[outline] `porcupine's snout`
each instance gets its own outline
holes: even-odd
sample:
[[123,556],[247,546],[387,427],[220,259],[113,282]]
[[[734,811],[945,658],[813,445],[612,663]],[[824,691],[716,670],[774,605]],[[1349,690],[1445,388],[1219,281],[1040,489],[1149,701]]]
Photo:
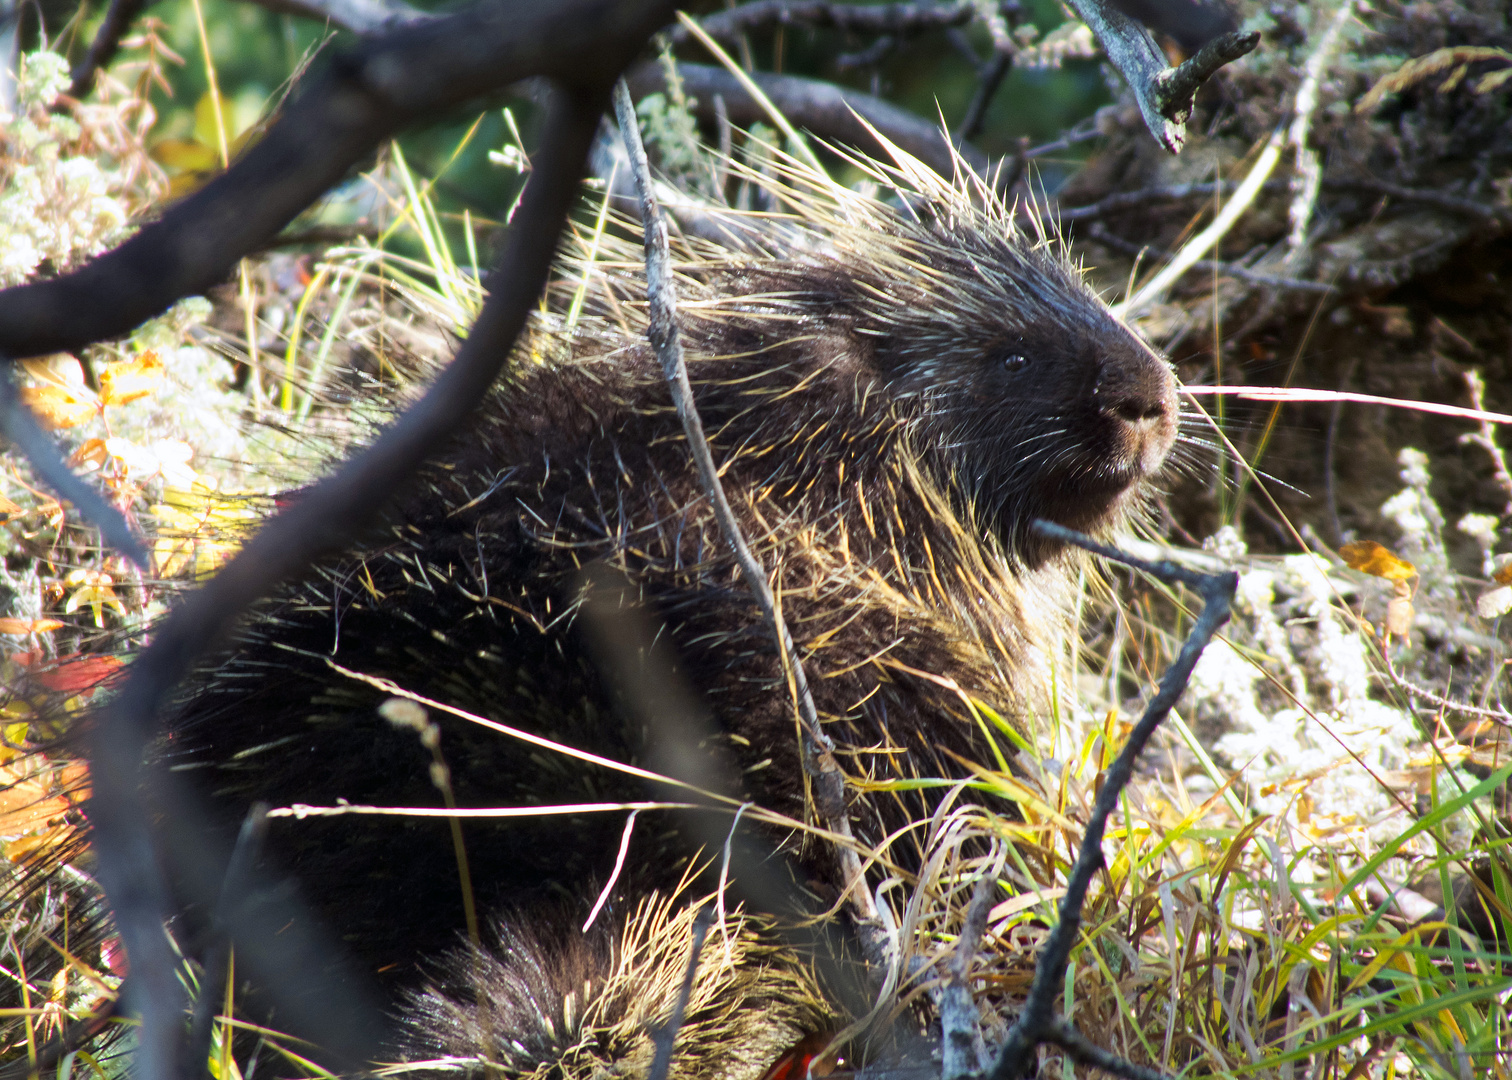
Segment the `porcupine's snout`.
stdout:
[[1159,470],[1175,441],[1178,421],[1175,378],[1169,366],[1153,354],[1145,354],[1104,365],[1099,373],[1095,393],[1098,410],[1112,427],[1112,459],[1118,471],[1127,473],[1131,482],[1149,477]]

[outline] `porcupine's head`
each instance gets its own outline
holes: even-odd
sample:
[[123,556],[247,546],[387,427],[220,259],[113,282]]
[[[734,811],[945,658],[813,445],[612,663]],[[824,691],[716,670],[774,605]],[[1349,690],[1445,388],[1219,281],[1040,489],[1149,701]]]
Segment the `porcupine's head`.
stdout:
[[1126,327],[1088,287],[1059,244],[1035,218],[1036,236],[1017,229],[1013,211],[979,186],[945,182],[911,169],[910,187],[925,198],[911,215],[862,198],[841,204],[840,223],[829,230],[828,250],[851,285],[852,329],[908,425],[912,446],[982,523],[998,533],[1010,550],[1034,563],[1046,548],[1029,538],[1028,524],[1039,516],[1078,530],[1097,532],[1120,521],[1137,505],[1146,482],[1159,471],[1177,436],[1176,385],[1169,365]]

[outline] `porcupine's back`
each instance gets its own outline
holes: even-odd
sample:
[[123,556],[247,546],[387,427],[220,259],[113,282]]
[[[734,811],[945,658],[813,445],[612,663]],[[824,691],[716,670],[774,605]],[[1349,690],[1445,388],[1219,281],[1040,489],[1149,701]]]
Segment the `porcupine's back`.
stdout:
[[[1096,531],[1122,519],[1170,445],[1175,423],[1169,372],[1087,290],[1054,249],[1012,232],[1007,212],[915,175],[933,203],[915,219],[841,192],[779,189],[793,216],[761,235],[765,250],[740,255],[684,250],[680,315],[700,410],[731,501],[780,597],[842,767],[854,779],[849,807],[858,838],[876,844],[902,832],[888,854],[902,867],[918,864],[919,831],[939,790],[878,790],[881,780],[969,776],[968,763],[997,760],[970,698],[1018,725],[1039,702],[1067,578],[1060,553],[1033,542],[1024,530],[1035,515]],[[626,571],[662,623],[722,734],[721,754],[752,800],[803,820],[803,776],[795,717],[771,643],[698,488],[661,373],[644,342],[638,267],[602,263],[591,271],[584,315],[541,314],[479,418],[398,502],[378,533],[264,604],[232,648],[204,669],[171,721],[163,755],[199,784],[230,831],[252,803],[439,807],[427,749],[377,714],[389,692],[357,677],[385,679],[411,692],[623,762],[644,762],[647,747],[601,678],[576,620],[580,567],[599,558]],[[422,961],[455,943],[464,907],[447,823],[439,819],[340,817],[275,820],[268,850],[365,968],[397,987],[417,984]],[[614,864],[625,816],[584,812],[463,825],[479,908],[585,907]],[[465,806],[556,806],[644,799],[641,782],[433,711],[458,800]],[[681,879],[691,853],[666,818],[640,815],[610,918]],[[821,886],[837,884],[825,850],[808,847],[804,867]]]

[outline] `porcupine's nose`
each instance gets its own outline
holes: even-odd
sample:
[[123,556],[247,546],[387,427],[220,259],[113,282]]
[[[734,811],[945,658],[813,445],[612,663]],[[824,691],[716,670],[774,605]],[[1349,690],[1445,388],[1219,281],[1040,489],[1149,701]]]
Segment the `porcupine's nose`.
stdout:
[[1175,378],[1167,365],[1153,356],[1139,355],[1104,365],[1098,379],[1097,396],[1102,413],[1117,422],[1119,438],[1126,462],[1147,476],[1159,468],[1175,440],[1177,407]]

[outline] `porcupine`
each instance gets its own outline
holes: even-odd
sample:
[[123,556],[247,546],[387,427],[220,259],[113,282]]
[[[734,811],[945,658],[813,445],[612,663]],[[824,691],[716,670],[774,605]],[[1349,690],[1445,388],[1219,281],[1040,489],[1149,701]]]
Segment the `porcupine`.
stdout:
[[[732,251],[685,240],[679,247],[680,323],[696,399],[727,494],[772,582],[804,661],[822,723],[849,778],[847,809],[856,834],[907,868],[938,793],[884,783],[921,777],[964,778],[995,751],[968,699],[1021,728],[1047,701],[1047,665],[1076,558],[1028,532],[1034,517],[1102,533],[1133,514],[1176,437],[1171,369],[1111,314],[1049,236],[1026,237],[991,192],[968,182],[945,183],[904,159],[875,175],[910,187],[902,211],[793,171],[771,191],[787,212]],[[805,819],[802,743],[777,654],[702,494],[663,375],[646,341],[639,267],[602,260],[572,269],[591,284],[570,319],[565,300],[538,314],[476,421],[386,516],[383,530],[265,603],[232,648],[204,670],[172,716],[164,752],[170,765],[198,779],[229,830],[252,804],[437,806],[426,753],[378,714],[389,693],[332,665],[621,762],[645,760],[644,733],[625,720],[576,623],[584,564],[601,559],[625,573],[664,627],[685,677],[705,698],[748,800]],[[479,908],[510,912],[483,954],[460,953],[426,988],[426,962],[456,946],[464,905],[444,821],[334,817],[275,822],[269,852],[354,955],[405,1001],[407,1056],[460,1055],[523,1076],[571,1046],[585,1063],[616,1056],[584,1015],[636,947],[638,921],[677,919],[671,898],[692,857],[666,820],[642,814],[617,889],[616,929],[543,934],[531,911],[585,905],[614,862],[624,816],[588,813],[463,824]],[[645,799],[642,783],[436,714],[454,792],[464,806],[582,804]],[[782,1046],[824,1024],[801,964],[751,959],[710,975],[711,985],[785,1004],[752,1059],[708,1074],[757,1076]],[[838,869],[819,844],[797,856],[816,881],[839,887]],[[746,922],[735,936],[753,959],[769,951],[758,925]]]

